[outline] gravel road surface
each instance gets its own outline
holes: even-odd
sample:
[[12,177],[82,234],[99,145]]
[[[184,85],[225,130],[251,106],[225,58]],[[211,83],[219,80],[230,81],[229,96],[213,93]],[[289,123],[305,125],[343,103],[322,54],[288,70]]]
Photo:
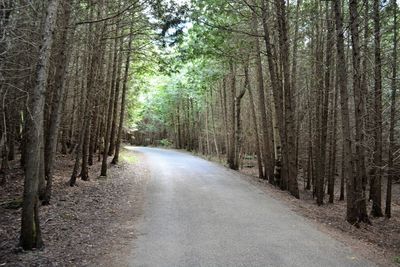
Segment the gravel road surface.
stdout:
[[130,266],[172,267],[187,266],[295,266],[307,267],[316,266],[320,267],[335,266],[374,266],[374,264],[359,257],[349,248],[317,229],[316,225],[291,211],[287,206],[267,195],[255,186],[242,179],[241,175],[216,164],[188,154],[172,150],[153,148],[133,147],[134,150],[144,154],[150,168],[151,178],[145,193],[144,215],[138,220],[137,231],[138,237],[134,242],[132,252],[129,258]]

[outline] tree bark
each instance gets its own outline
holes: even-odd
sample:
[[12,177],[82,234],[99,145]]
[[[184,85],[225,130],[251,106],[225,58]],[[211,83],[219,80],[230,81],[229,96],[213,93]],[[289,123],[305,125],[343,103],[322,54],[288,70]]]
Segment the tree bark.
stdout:
[[397,6],[396,0],[392,0],[391,3],[393,15],[393,39],[392,62],[392,70],[391,93],[390,118],[389,135],[389,140],[388,163],[388,174],[386,196],[386,201],[385,214],[387,218],[391,217],[392,188],[392,182],[394,178],[394,156],[395,136],[396,114],[396,105],[397,83],[397,60],[398,32],[397,11],[398,7]]
[[236,71],[235,67],[232,62],[231,64],[230,62],[231,80],[230,78],[231,83],[230,85],[231,93],[230,98],[231,96],[231,107],[230,105],[231,110],[230,115],[231,117],[230,122],[231,120],[230,131],[230,136],[229,134],[230,140],[230,147],[228,157],[228,162],[229,168],[236,170],[239,168],[236,164],[235,159],[236,152],[237,154],[236,147],[236,138],[235,136],[236,132],[235,127],[236,129],[236,114],[235,110],[236,110],[235,106],[236,90]]
[[59,130],[63,107],[63,101],[66,84],[65,78],[66,80],[71,49],[71,45],[68,45],[68,40],[72,41],[73,35],[69,33],[69,24],[71,12],[71,5],[70,1],[65,1],[61,3],[62,15],[60,19],[60,37],[57,55],[55,57],[57,64],[55,75],[55,86],[54,84],[55,91],[54,93],[50,116],[49,129],[45,143],[45,149],[44,153],[45,157],[45,165],[46,187],[42,204],[49,204],[51,198],[53,174],[53,167],[56,153]]
[[344,47],[343,19],[342,12],[341,1],[334,1],[336,28],[336,38],[337,60],[336,70],[338,78],[338,85],[340,92],[340,101],[342,120],[342,124],[343,154],[342,158],[343,164],[343,168],[342,179],[346,181],[347,195],[347,203],[346,220],[352,224],[357,224],[359,220],[359,211],[356,202],[356,196],[354,188],[355,184],[354,183],[353,165],[352,144],[348,101],[349,97],[347,85],[347,80],[346,61]]
[[294,197],[299,198],[299,192],[297,178],[296,158],[295,149],[295,127],[293,109],[293,97],[290,84],[289,46],[287,18],[286,11],[286,4],[285,0],[275,0],[277,8],[277,13],[279,33],[280,60],[282,65],[283,79],[283,87],[282,87],[284,95],[284,114],[285,130],[281,136],[282,138],[282,149],[284,157],[285,169],[287,172],[288,190]]
[[[268,179],[272,183],[274,183],[274,177],[272,176],[272,172],[270,168],[271,164],[269,141],[268,124],[266,107],[265,100],[265,94],[263,73],[260,46],[258,38],[257,37],[254,41],[256,68],[256,77],[258,97],[258,101],[259,111],[261,115],[262,135],[262,151],[259,156],[263,155],[262,156],[263,161],[261,161],[261,157],[259,163],[261,163],[261,167],[258,168],[262,170],[264,164],[264,171],[258,173],[262,175],[260,178]],[[254,35],[258,35],[258,25],[257,16],[255,12],[253,12],[252,17],[252,29]]]
[[382,200],[381,191],[381,182],[383,162],[382,161],[382,147],[383,143],[382,130],[382,94],[381,53],[381,42],[380,19],[380,0],[374,0],[373,5],[374,31],[374,94],[375,117],[374,134],[375,141],[374,148],[374,156],[373,163],[374,161],[373,182],[372,207],[371,214],[375,217],[382,217],[383,215],[381,205]]
[[235,142],[236,146],[235,151],[235,162],[234,160],[236,170],[239,169],[239,162],[242,144],[242,132],[241,111],[241,101],[246,92],[247,88],[249,85],[249,83],[248,64],[247,63],[244,67],[245,78],[243,87],[240,92],[238,96],[235,96],[236,114],[236,132],[235,136],[236,140]]
[[[113,103],[115,95],[115,82],[116,76],[117,60],[117,56],[118,40],[119,39],[115,38],[114,42],[113,67],[111,83],[109,95],[109,98],[107,112],[107,117],[106,121],[105,130],[104,147],[103,154],[101,170],[101,176],[107,176],[107,160],[109,147],[109,143],[111,131],[111,127],[113,110]],[[118,35],[118,22],[115,31],[115,37],[119,36]]]
[[369,222],[368,215],[366,212],[366,201],[362,191],[362,176],[365,170],[363,170],[364,164],[364,151],[363,144],[364,140],[363,125],[363,120],[365,113],[363,99],[365,99],[361,85],[361,57],[360,52],[359,27],[358,0],[352,0],[350,3],[350,25],[352,48],[353,74],[353,85],[355,109],[355,129],[356,133],[355,138],[356,156],[355,160],[357,171],[354,177],[354,181],[351,190],[354,195],[355,207],[358,211],[359,220],[365,222]]
[[115,150],[115,143],[117,132],[117,123],[118,107],[119,97],[121,78],[122,63],[123,59],[122,55],[123,45],[123,39],[124,38],[120,37],[119,52],[117,63],[117,71],[115,85],[115,91],[112,122],[111,125],[110,142],[110,146],[108,151],[108,155],[111,156],[114,154]]
[[24,195],[22,213],[21,230],[20,243],[23,249],[28,250],[35,248],[39,248],[43,245],[40,227],[38,206],[39,208],[38,195],[39,170],[41,155],[40,157],[42,140],[44,111],[45,96],[48,74],[49,61],[53,39],[53,33],[56,22],[57,12],[59,0],[50,0],[47,7],[47,11],[37,66],[36,71],[36,79],[35,86],[31,94],[30,116],[27,117],[26,126],[27,132],[31,135],[26,140],[26,153],[30,156],[26,158],[25,167]]
[[248,88],[249,94],[250,102],[252,118],[253,122],[254,131],[256,143],[256,151],[258,169],[259,177],[261,179],[265,178],[264,177],[263,168],[261,152],[261,148],[257,120],[256,112],[253,94],[251,88],[250,83],[249,86],[249,90]]

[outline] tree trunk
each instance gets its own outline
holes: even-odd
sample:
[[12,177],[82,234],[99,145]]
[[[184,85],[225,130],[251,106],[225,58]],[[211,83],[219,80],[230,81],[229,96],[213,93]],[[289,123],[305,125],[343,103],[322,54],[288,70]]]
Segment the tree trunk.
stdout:
[[213,136],[214,144],[217,156],[220,161],[220,154],[217,140],[216,133],[215,122],[214,107],[212,90],[210,91],[211,111],[211,118],[212,122]]
[[[262,21],[264,33],[264,38],[266,49],[267,58],[268,66],[271,82],[272,91],[273,99],[272,103],[273,112],[275,112],[276,118],[275,122],[278,127],[279,131],[279,139],[274,132],[275,159],[280,158],[281,153],[282,149],[282,139],[285,133],[284,124],[283,119],[284,121],[283,113],[284,115],[283,100],[283,93],[282,82],[278,76],[278,69],[275,50],[271,43],[271,39],[270,32],[267,20],[267,15],[268,7],[264,4],[268,4],[268,2],[264,3],[263,0],[262,13]],[[284,178],[279,175],[279,184],[282,190],[287,189],[287,174]],[[275,162],[275,172],[277,169],[281,170],[282,166],[282,161]],[[275,178],[270,176],[270,182],[275,183]],[[263,128],[267,129],[268,125],[267,122],[265,126],[263,123]],[[278,172],[281,174],[281,171]]]
[[282,138],[282,148],[285,165],[285,169],[287,172],[288,190],[294,197],[299,198],[299,192],[297,178],[296,158],[295,151],[295,127],[293,109],[293,97],[290,85],[290,76],[289,53],[288,29],[286,11],[286,4],[285,0],[275,0],[277,8],[277,13],[279,33],[280,61],[281,60],[283,76],[283,87],[282,87],[284,94],[284,114],[285,130],[281,136]]
[[125,110],[125,106],[127,89],[128,85],[129,67],[130,63],[132,46],[133,38],[133,26],[131,26],[130,30],[130,34],[127,53],[126,58],[123,82],[122,86],[122,91],[121,108],[119,120],[118,133],[116,142],[115,147],[115,152],[114,157],[112,161],[113,164],[118,164],[122,136]]
[[51,108],[49,127],[47,138],[45,141],[45,149],[44,153],[45,157],[45,166],[46,188],[43,200],[43,204],[49,204],[51,198],[53,174],[53,166],[56,153],[59,130],[63,107],[63,101],[66,84],[65,78],[66,80],[71,49],[71,45],[68,46],[67,40],[73,41],[73,33],[69,34],[69,24],[71,12],[71,3],[67,1],[62,3],[61,2],[62,14],[60,21],[60,38],[58,46],[58,52],[55,58],[57,65],[55,73],[55,84],[54,86],[55,90],[53,98],[53,102]]
[[[292,57],[291,82],[291,86],[294,97],[296,95],[297,91],[297,67],[298,54],[299,22],[299,16],[300,8],[302,4],[302,0],[297,0],[296,6],[295,19],[294,26],[293,49]],[[296,154],[295,152],[296,158],[296,168],[298,168],[298,149],[299,145],[298,142],[300,133],[299,132],[300,126],[299,113],[296,114],[298,114],[295,124],[296,122]],[[295,115],[298,109],[297,105],[297,101],[295,101],[295,97],[294,98],[293,111]]]
[[[372,128],[367,126],[367,110],[368,88],[368,63],[369,59],[368,54],[369,50],[368,47],[370,34],[369,27],[369,0],[363,0],[364,8],[364,41],[363,45],[364,49],[364,55],[362,58],[362,66],[361,77],[361,93],[362,97],[361,102],[363,104],[362,109],[362,113],[364,114],[362,118],[363,131],[361,136],[363,139],[361,149],[361,154],[359,154],[359,160],[358,164],[359,168],[359,175],[361,175],[362,183],[362,190],[363,198],[367,199],[366,198],[366,193],[367,179],[368,181],[365,159],[366,159],[365,152],[365,133],[368,133],[368,128]],[[367,213],[367,211],[365,210],[362,212]],[[364,206],[366,210],[366,205]]]
[[359,220],[359,210],[356,204],[356,196],[354,186],[355,178],[353,172],[353,165],[352,144],[350,124],[349,107],[348,101],[349,97],[347,85],[347,78],[346,61],[344,47],[343,19],[342,12],[341,1],[334,1],[335,16],[336,24],[336,31],[337,39],[336,37],[337,59],[337,66],[338,86],[340,90],[340,102],[342,119],[343,159],[343,172],[342,179],[346,180],[347,196],[347,205],[346,220],[352,224],[357,224]]
[[235,142],[236,146],[235,151],[235,156],[234,165],[236,170],[240,169],[239,168],[239,161],[241,149],[242,141],[242,133],[241,112],[241,101],[246,92],[247,88],[249,85],[249,83],[248,64],[247,63],[244,67],[245,79],[243,87],[240,92],[238,96],[235,96],[236,114],[236,132],[235,136],[236,140]]
[[[100,105],[99,101],[96,97],[95,102],[94,112],[92,114],[91,123],[92,121],[91,128],[91,132],[89,144],[88,165],[92,166],[94,162],[94,155],[96,150],[96,146],[98,138],[99,129],[99,123],[100,115],[99,117]],[[101,76],[104,73],[100,73]]]
[[259,178],[262,179],[264,178],[263,167],[261,153],[261,148],[260,144],[258,126],[254,100],[252,91],[249,83],[249,90],[248,88],[250,101],[251,111],[252,117],[255,137],[256,143],[256,150],[257,162],[258,168]]
[[[263,74],[260,46],[258,38],[254,40],[256,68],[256,77],[258,97],[258,101],[259,111],[261,115],[262,137],[262,151],[261,153],[263,161],[264,169],[260,178],[268,179],[271,184],[275,183],[274,178],[272,174],[272,170],[270,169],[271,163],[269,141],[268,124],[266,107],[265,100],[265,94]],[[255,12],[253,12],[252,17],[252,26],[253,34],[258,36],[258,27],[257,16]]]
[[358,220],[365,222],[369,222],[368,215],[366,212],[366,201],[364,196],[363,198],[362,187],[362,177],[366,170],[363,170],[364,164],[364,151],[363,144],[364,140],[363,125],[363,119],[365,115],[363,99],[365,99],[361,85],[361,61],[359,35],[359,21],[358,4],[358,0],[352,0],[350,3],[350,26],[352,46],[353,72],[353,85],[355,109],[355,128],[356,134],[355,138],[356,156],[355,164],[356,162],[357,171],[354,177],[354,182],[351,189],[355,195],[354,204],[356,209],[358,209],[359,216]]
[[[316,22],[315,37],[314,37],[316,45],[315,46],[315,65],[314,63],[315,71],[315,80],[314,93],[316,98],[315,107],[315,128],[314,141],[315,181],[315,188],[316,201],[317,205],[322,205],[324,197],[324,175],[325,153],[324,147],[323,136],[325,131],[323,118],[323,114],[325,107],[323,102],[325,88],[324,84],[323,69],[324,71],[323,52],[324,52],[323,48],[322,25],[322,21],[317,20]],[[320,17],[320,9],[321,9],[320,5],[317,5],[317,13]]]
[[49,61],[53,39],[53,33],[56,22],[57,12],[59,0],[51,0],[48,4],[46,17],[45,21],[41,46],[36,71],[36,80],[34,89],[31,94],[31,103],[30,116],[27,117],[26,126],[26,132],[30,134],[29,138],[26,138],[26,153],[30,156],[26,158],[25,167],[24,195],[22,213],[21,230],[20,243],[23,249],[28,250],[35,248],[40,248],[42,245],[41,233],[40,229],[38,209],[39,204],[38,199],[38,194],[39,170],[41,155],[40,157],[42,141],[45,96],[48,74]]
[[[109,147],[109,143],[111,131],[111,127],[113,111],[113,103],[115,95],[115,86],[116,72],[118,65],[117,58],[118,40],[119,39],[115,38],[114,42],[113,67],[111,83],[109,95],[109,98],[107,112],[107,118],[105,127],[105,131],[104,146],[102,162],[101,171],[101,176],[107,176],[107,160]],[[120,23],[117,23],[115,31],[115,37],[119,36],[118,35],[119,30],[118,28],[118,24]]]
[[395,135],[394,131],[396,123],[396,104],[397,82],[397,53],[398,37],[397,6],[396,0],[391,1],[393,16],[393,40],[392,63],[391,100],[390,113],[389,139],[388,164],[388,177],[387,182],[386,201],[385,214],[387,218],[391,218],[392,187],[392,183],[394,176],[394,158]]
[[332,116],[332,129],[330,147],[330,157],[329,155],[330,168],[328,174],[328,185],[329,203],[333,203],[334,201],[334,196],[335,194],[334,189],[335,185],[336,169],[336,167],[337,139],[337,110],[338,94],[338,90],[336,85],[333,93]]
[[208,112],[209,108],[209,104],[207,96],[208,94],[208,92],[206,92],[205,95],[205,116],[204,114],[205,120],[205,126],[206,144],[207,151],[206,154],[209,155],[210,155],[211,151],[210,150],[210,146],[209,129],[209,119],[208,121],[209,116]]
[[375,57],[374,64],[374,104],[375,108],[374,135],[375,140],[374,151],[374,162],[373,181],[372,208],[371,212],[372,216],[377,217],[383,216],[381,205],[382,200],[381,193],[381,182],[383,162],[382,161],[382,147],[383,143],[382,130],[382,90],[381,51],[380,12],[380,0],[374,0],[373,4],[374,32],[374,53]]
[[117,64],[117,71],[115,85],[115,94],[114,99],[113,114],[111,127],[110,140],[110,146],[108,151],[108,155],[111,156],[114,154],[115,150],[115,143],[117,132],[117,123],[118,107],[121,78],[122,63],[123,59],[122,55],[123,45],[123,39],[124,38],[120,37],[119,52]]
[[[2,176],[0,181],[0,185],[5,185],[7,180],[8,180],[9,170],[10,169],[8,161],[8,144],[7,139],[8,134],[7,123],[6,117],[7,118],[6,106],[4,105],[4,101],[3,99],[1,106],[1,132],[2,132],[1,136],[0,147],[1,157],[2,159],[1,164],[0,175]],[[4,99],[5,95],[1,97]]]
[[236,138],[235,136],[236,132],[235,127],[236,129],[236,122],[235,124],[236,118],[235,106],[236,90],[236,71],[235,67],[232,62],[230,65],[231,77],[231,83],[230,87],[231,91],[231,107],[230,105],[231,110],[230,114],[231,118],[230,138],[230,147],[228,157],[228,162],[229,168],[236,170],[238,169],[238,165],[237,167],[235,161],[235,156],[237,152],[236,149]]

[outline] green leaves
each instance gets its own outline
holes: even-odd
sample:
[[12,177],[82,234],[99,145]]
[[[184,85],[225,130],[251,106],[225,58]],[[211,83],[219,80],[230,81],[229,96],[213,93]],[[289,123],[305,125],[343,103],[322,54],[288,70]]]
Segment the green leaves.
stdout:
[[[153,12],[151,18],[158,29],[156,33],[157,37],[153,42],[155,55],[153,58],[157,65],[150,67],[146,71],[136,72],[135,82],[131,85],[141,93],[132,97],[132,103],[129,109],[130,127],[136,127],[144,133],[162,132],[169,123],[173,123],[177,109],[187,109],[189,104],[198,112],[202,112],[205,104],[204,95],[212,89],[216,82],[228,72],[226,68],[233,61],[240,61],[248,57],[248,49],[251,45],[252,39],[246,33],[250,32],[248,20],[251,14],[250,9],[241,1],[207,0],[192,0],[190,5],[167,2],[157,0],[152,3]],[[138,69],[148,64],[138,64]]]

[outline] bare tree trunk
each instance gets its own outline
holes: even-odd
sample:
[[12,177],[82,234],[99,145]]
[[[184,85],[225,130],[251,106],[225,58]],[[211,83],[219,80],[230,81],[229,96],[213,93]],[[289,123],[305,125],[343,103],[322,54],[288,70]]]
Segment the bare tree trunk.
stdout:
[[110,146],[108,151],[108,155],[111,156],[114,154],[115,150],[115,143],[117,132],[117,123],[118,107],[121,78],[122,63],[123,59],[122,55],[123,45],[123,39],[121,36],[120,41],[119,48],[119,52],[117,64],[117,71],[115,85],[115,94],[113,110],[113,114],[111,127],[110,140]]
[[27,117],[26,126],[27,132],[31,135],[26,140],[26,153],[30,156],[26,158],[25,167],[24,195],[22,213],[21,230],[20,243],[24,250],[29,250],[41,247],[43,243],[42,241],[40,227],[38,209],[39,204],[38,199],[38,194],[39,170],[41,155],[40,157],[42,141],[45,96],[48,74],[49,61],[53,39],[53,33],[56,22],[57,12],[59,0],[51,0],[48,4],[46,18],[44,26],[43,35],[36,72],[36,80],[34,89],[31,94],[30,116]]
[[69,25],[71,10],[71,3],[67,1],[61,3],[62,13],[60,20],[60,37],[58,50],[60,51],[56,56],[57,67],[55,73],[55,84],[54,86],[55,90],[50,115],[49,130],[45,144],[45,149],[44,153],[45,157],[45,165],[46,187],[43,200],[43,204],[49,204],[51,198],[53,174],[53,166],[56,153],[59,129],[61,118],[61,113],[63,109],[63,100],[65,91],[67,71],[69,62],[71,48],[67,43],[68,40],[72,41],[73,34],[69,34]]
[[361,86],[361,61],[359,41],[359,14],[357,10],[358,8],[358,0],[352,0],[350,3],[350,24],[352,47],[353,69],[353,89],[354,93],[356,134],[355,140],[356,152],[357,155],[355,160],[357,171],[354,177],[354,182],[351,190],[352,190],[355,195],[354,203],[355,207],[358,211],[359,221],[369,222],[368,215],[366,212],[366,201],[364,196],[363,198],[362,187],[362,175],[366,171],[361,169],[364,167],[364,149],[362,145],[364,141],[363,126],[363,119],[365,115],[363,99],[365,99]]
[[375,217],[382,217],[383,215],[381,204],[382,200],[381,189],[382,168],[383,164],[382,159],[382,147],[383,143],[382,130],[382,91],[381,50],[380,11],[380,0],[374,0],[373,4],[374,30],[374,53],[375,57],[374,68],[374,95],[375,115],[374,136],[375,140],[374,153],[374,163],[373,182],[372,207],[371,214]]
[[[92,167],[94,160],[94,155],[96,150],[96,146],[98,135],[99,121],[100,117],[99,114],[100,106],[98,98],[95,99],[95,104],[94,111],[92,114],[91,123],[92,121],[91,128],[91,132],[89,144],[88,165]],[[102,75],[102,73],[99,74]]]
[[225,135],[226,151],[226,155],[228,156],[230,152],[229,152],[231,148],[229,136],[228,119],[228,113],[227,108],[228,110],[227,97],[227,83],[226,78],[227,80],[226,76],[223,80],[223,88],[222,86],[223,94],[223,109],[224,117]]
[[225,151],[226,156],[227,155],[229,154],[229,144],[228,135],[227,116],[226,97],[226,79],[225,76],[222,80],[222,84],[219,91],[220,95],[221,109],[223,117],[224,133],[225,131],[224,138],[225,144],[224,151],[221,151],[222,155]]
[[214,144],[217,156],[220,161],[220,154],[217,139],[216,134],[215,121],[214,108],[213,97],[212,90],[210,91],[211,105],[211,118],[212,122],[213,136]]
[[283,0],[276,0],[279,33],[280,59],[282,64],[283,78],[284,105],[284,115],[285,129],[284,134],[281,135],[282,139],[282,148],[285,164],[285,170],[287,171],[288,189],[289,191],[294,197],[299,198],[299,192],[297,178],[296,158],[295,151],[295,127],[293,109],[293,97],[290,85],[289,47],[288,30],[286,11],[286,2]]
[[252,117],[255,137],[256,143],[256,150],[257,162],[258,168],[259,178],[263,179],[264,178],[263,169],[262,158],[261,153],[261,149],[259,135],[257,120],[256,112],[255,107],[253,94],[249,83],[249,90],[248,88],[250,101],[251,111]]
[[1,136],[0,147],[1,157],[2,159],[1,164],[0,175],[2,176],[0,181],[0,185],[4,185],[8,179],[9,170],[8,155],[8,145],[7,138],[8,134],[7,123],[7,119],[6,121],[7,115],[5,101],[6,92],[4,92],[4,96],[2,96],[1,107],[1,132],[2,132]]
[[[118,67],[117,56],[118,40],[117,38],[114,40],[113,69],[111,83],[109,97],[107,112],[107,118],[106,120],[105,131],[104,146],[101,171],[101,176],[107,176],[107,160],[109,147],[109,143],[111,131],[111,127],[113,110],[113,103],[115,95],[115,88],[116,68]],[[119,36],[118,35],[119,30],[118,29],[118,24],[120,23],[117,23],[115,31],[115,37]]]
[[177,140],[178,140],[177,147],[178,149],[182,149],[182,131],[180,115],[180,105],[178,102],[176,115],[177,121],[177,135],[178,133]]
[[[7,133],[7,147],[8,145],[7,157],[8,161],[11,161],[15,159],[15,139],[17,126],[16,123],[16,116],[18,116],[18,112],[15,108],[11,107],[9,112],[7,112],[7,124],[9,125]],[[12,96],[12,101],[16,101],[15,95]]]
[[127,89],[128,85],[129,67],[130,63],[132,46],[133,38],[133,26],[131,26],[127,53],[126,58],[124,74],[122,91],[121,108],[119,120],[118,134],[115,147],[115,153],[114,157],[112,161],[113,164],[118,164],[122,136],[124,119],[125,111],[125,106]]
[[[268,179],[270,183],[274,183],[274,179],[271,168],[270,170],[271,163],[269,141],[268,124],[266,107],[265,100],[265,94],[263,74],[260,46],[258,38],[254,40],[255,53],[256,67],[256,76],[258,97],[258,101],[259,111],[261,115],[262,137],[262,150],[261,154],[263,159],[264,171],[261,172],[262,176],[260,178]],[[255,12],[253,12],[252,17],[252,26],[253,34],[258,36],[258,27],[257,16]]]
[[[364,148],[365,132],[368,132],[367,122],[367,110],[368,88],[368,60],[369,62],[368,53],[368,46],[370,34],[369,27],[369,0],[363,0],[364,10],[364,41],[363,45],[364,49],[364,55],[362,59],[361,84],[362,96],[361,103],[363,104],[362,109],[363,116],[362,120],[363,132],[362,137],[363,139],[361,147],[361,153],[363,153],[359,155],[359,160],[358,164],[359,168],[359,175],[361,175],[362,183],[362,190],[363,198],[367,199],[366,198],[366,193],[367,179],[368,181],[365,159],[365,150]],[[366,204],[362,207],[365,208],[364,213],[367,213],[366,208]]]
[[239,168],[239,161],[241,149],[242,141],[242,133],[241,112],[241,101],[246,92],[247,88],[249,85],[248,62],[244,67],[245,79],[243,87],[240,92],[238,96],[235,96],[236,114],[236,132],[235,136],[236,140],[235,142],[236,146],[235,151],[235,156],[234,165],[236,170],[240,169]]
[[[89,25],[88,32],[87,44],[89,55],[84,58],[84,65],[83,69],[85,70],[88,77],[86,83],[83,80],[82,84],[81,99],[79,105],[80,109],[82,110],[81,114],[83,115],[79,122],[79,129],[78,142],[75,149],[75,161],[72,173],[70,179],[69,184],[71,187],[76,185],[76,180],[78,175],[79,167],[81,163],[81,159],[83,158],[82,164],[81,175],[83,175],[83,179],[87,179],[87,169],[86,164],[87,156],[85,153],[86,145],[87,131],[89,131],[88,126],[90,122],[90,116],[91,110],[89,98],[90,98],[91,83],[93,67],[91,65],[93,57],[93,50],[94,52],[93,44],[94,40],[92,30],[92,25]],[[93,19],[93,7],[91,7],[90,14],[90,18]]]
[[235,127],[236,129],[236,114],[235,110],[236,110],[235,106],[236,90],[236,69],[232,62],[230,65],[231,77],[231,83],[230,87],[231,91],[231,107],[230,105],[231,110],[230,114],[231,118],[230,141],[230,148],[228,156],[228,164],[231,169],[237,170],[237,167],[235,163],[235,156],[237,152],[236,149],[236,138],[235,136],[236,132]]
[[391,3],[393,15],[393,40],[392,61],[392,65],[391,98],[390,115],[389,138],[388,165],[388,175],[386,197],[386,201],[385,214],[387,218],[391,218],[392,187],[392,183],[394,176],[394,153],[395,139],[394,132],[396,121],[396,104],[397,82],[397,59],[398,33],[397,10],[398,9],[397,5],[396,0],[392,0]]
[[85,120],[85,128],[83,129],[84,133],[83,135],[82,154],[82,160],[81,171],[80,175],[82,180],[84,181],[88,181],[89,179],[88,161],[89,153],[89,139],[91,131],[91,120],[92,116],[93,108],[91,105],[91,99],[90,91],[92,91],[88,89],[88,91],[86,103],[87,109],[86,107],[86,112],[84,120]]
[[332,129],[330,147],[330,154],[329,158],[330,164],[330,169],[328,173],[328,185],[329,203],[333,203],[334,201],[334,196],[335,194],[334,189],[335,185],[336,169],[336,167],[337,139],[337,113],[338,91],[337,86],[336,84],[333,95],[332,114],[333,112],[332,119]]
[[[298,54],[299,20],[299,16],[300,8],[302,4],[302,0],[297,0],[296,3],[296,7],[294,27],[293,50],[292,56],[291,83],[292,92],[294,97],[293,112],[296,114],[298,108],[297,105],[296,97],[297,93],[297,67]],[[300,121],[299,119],[300,115],[298,115],[295,123],[296,125],[296,154],[296,168],[298,168],[298,149],[299,145],[298,143],[300,132],[299,134],[300,125]],[[289,1],[288,4],[289,6]]]
[[[279,131],[279,141],[276,134],[274,132],[275,159],[280,158],[281,153],[282,149],[282,143],[283,133],[285,132],[283,119],[284,121],[283,112],[284,114],[283,101],[283,93],[282,82],[280,82],[280,78],[278,76],[278,69],[275,49],[274,48],[271,43],[271,38],[270,31],[267,20],[268,11],[267,2],[262,1],[262,21],[264,33],[264,38],[266,49],[267,58],[268,66],[271,82],[272,91],[273,99],[273,112],[275,112],[276,117],[275,121],[278,127]],[[275,177],[270,177],[270,182],[279,184],[280,188],[284,190],[287,189],[287,174],[284,178],[279,175],[279,178]],[[275,161],[275,173],[278,168],[280,175],[281,171],[282,161]],[[264,125],[263,123],[263,128],[267,130],[268,124]],[[281,181],[276,181],[278,179]]]
[[343,157],[343,170],[342,179],[346,180],[347,188],[347,210],[346,219],[349,223],[354,224],[358,223],[359,219],[359,212],[356,203],[356,198],[354,186],[353,162],[351,133],[350,126],[350,121],[348,101],[349,98],[348,93],[347,82],[346,61],[344,47],[343,17],[342,14],[341,1],[334,1],[335,16],[336,24],[336,31],[337,39],[336,37],[337,55],[337,66],[338,85],[340,89],[340,100],[342,120]]
[[[323,63],[323,46],[322,25],[322,21],[318,20],[316,21],[315,38],[315,65],[314,63],[315,71],[315,80],[314,93],[316,97],[315,108],[315,130],[314,141],[315,181],[315,185],[314,190],[316,197],[316,202],[319,206],[323,204],[324,194],[324,174],[325,152],[324,148],[325,144],[323,141],[323,137],[325,130],[323,127],[324,122],[323,119],[323,115],[325,108],[324,103],[324,92],[326,89],[324,85],[323,72],[324,67]],[[321,6],[317,3],[318,15],[319,17],[321,14]]]
[[211,151],[210,150],[210,146],[209,129],[209,119],[208,121],[209,116],[208,112],[209,108],[208,98],[207,97],[208,93],[206,91],[205,96],[205,116],[204,114],[205,120],[205,126],[206,144],[207,151],[206,154],[209,155],[210,155]]

